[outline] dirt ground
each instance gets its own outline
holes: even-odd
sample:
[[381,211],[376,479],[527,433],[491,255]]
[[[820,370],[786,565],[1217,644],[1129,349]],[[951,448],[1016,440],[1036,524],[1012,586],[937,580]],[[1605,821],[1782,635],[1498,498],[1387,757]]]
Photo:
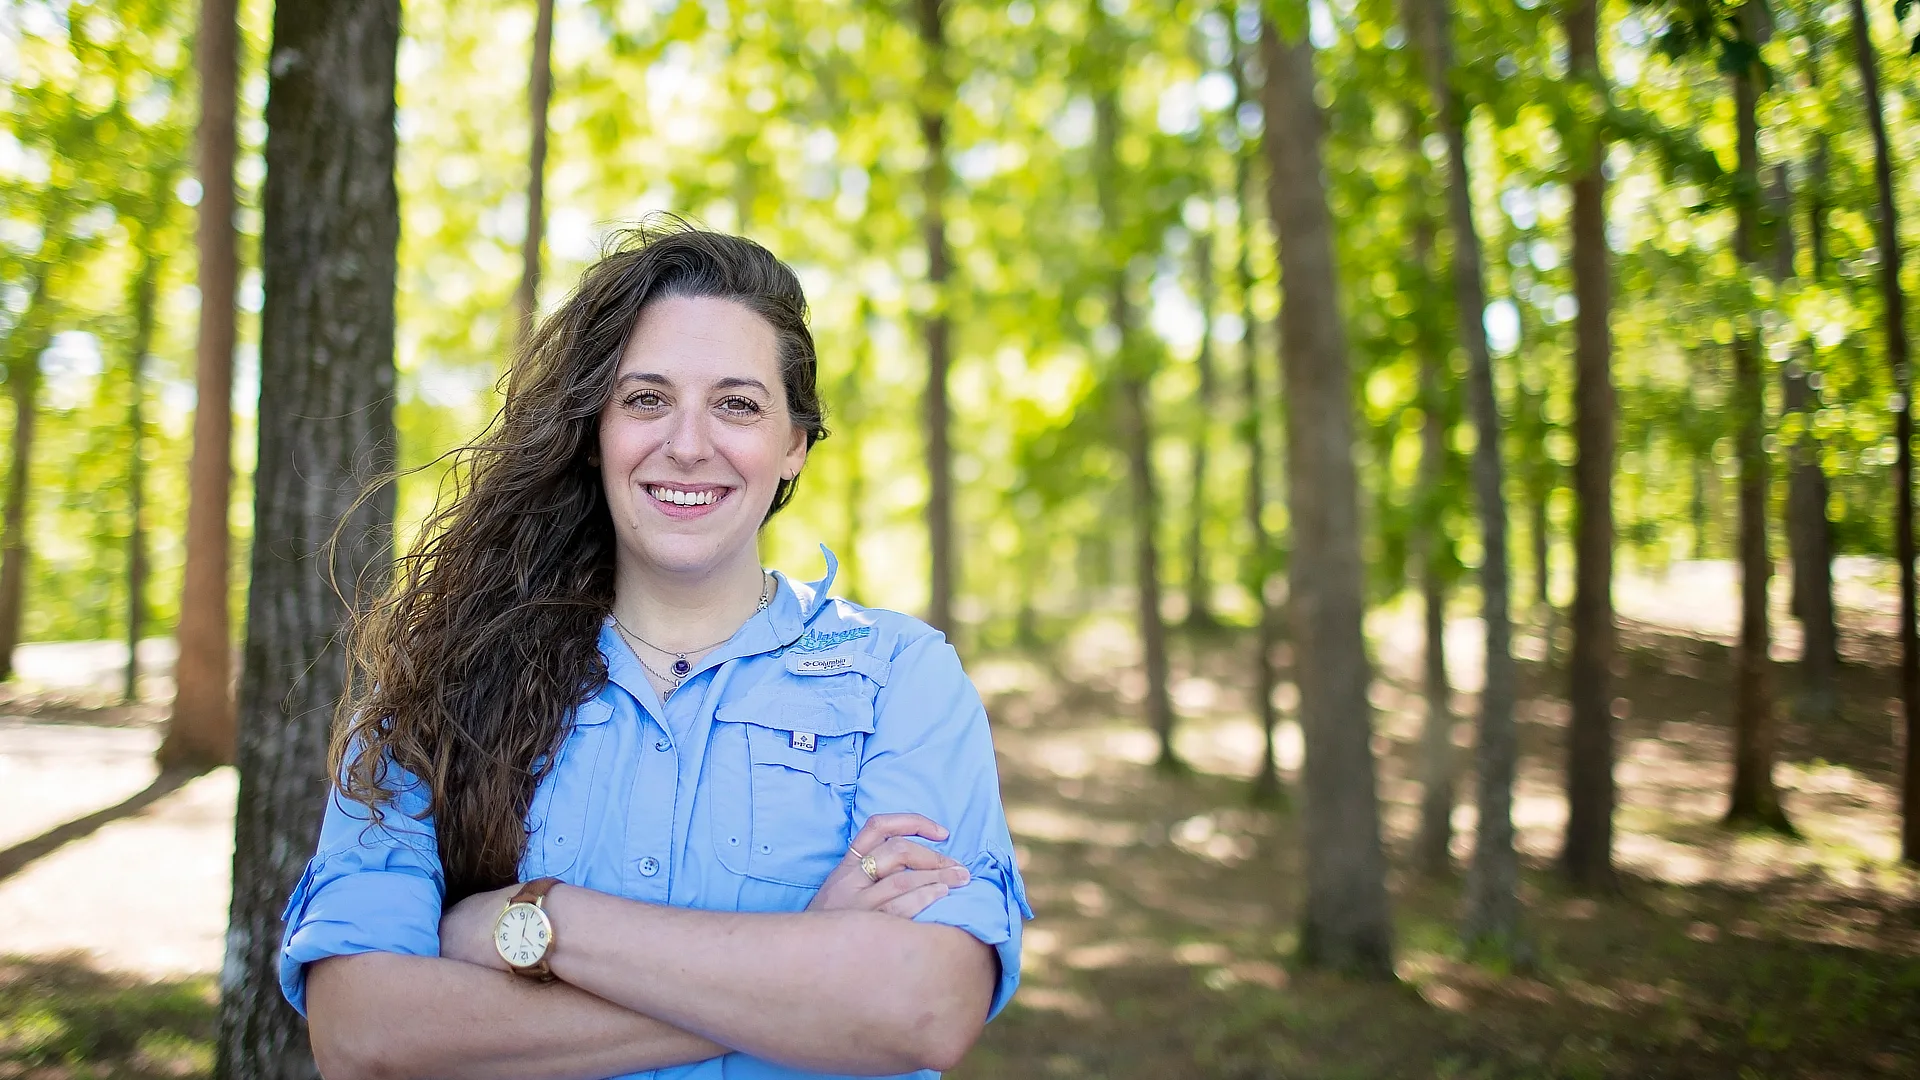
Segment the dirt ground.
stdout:
[[[1262,746],[1248,703],[1246,641],[1233,635],[1187,635],[1176,651],[1177,744],[1192,773],[1172,778],[1151,769],[1154,743],[1135,718],[1144,684],[1124,621],[1089,619],[1045,653],[992,653],[969,664],[995,721],[1007,806],[1037,918],[1028,928],[1023,989],[954,1077],[1828,1077],[1920,1075],[1920,873],[1897,865],[1898,706],[1893,697],[1891,596],[1872,563],[1840,567],[1846,670],[1840,719],[1816,725],[1791,719],[1792,664],[1775,668],[1784,720],[1776,778],[1799,838],[1728,832],[1717,826],[1728,778],[1733,575],[1725,564],[1695,563],[1621,580],[1622,652],[1617,681],[1620,891],[1596,898],[1568,892],[1551,872],[1565,810],[1560,794],[1566,720],[1563,631],[1522,631],[1521,768],[1515,797],[1531,963],[1517,969],[1462,957],[1452,933],[1459,883],[1416,878],[1404,861],[1416,814],[1420,639],[1411,607],[1378,611],[1368,626],[1379,669],[1375,742],[1397,930],[1397,983],[1365,984],[1290,968],[1300,888],[1297,812],[1252,808],[1247,788]],[[223,770],[174,789],[152,791],[155,707],[109,708],[98,685],[54,686],[43,677],[1,703],[0,819],[0,1055],[0,1078],[205,1075],[227,887],[233,777]],[[1458,717],[1475,714],[1477,622],[1461,617],[1448,628]],[[1475,821],[1463,777],[1454,852],[1465,863]],[[1278,760],[1287,779],[1299,769],[1298,730],[1281,728]],[[14,868],[7,858],[64,826],[64,842]],[[1774,657],[1790,661],[1799,643],[1787,622]],[[1465,763],[1473,729],[1466,719],[1454,731]],[[164,701],[164,672],[146,690]]]

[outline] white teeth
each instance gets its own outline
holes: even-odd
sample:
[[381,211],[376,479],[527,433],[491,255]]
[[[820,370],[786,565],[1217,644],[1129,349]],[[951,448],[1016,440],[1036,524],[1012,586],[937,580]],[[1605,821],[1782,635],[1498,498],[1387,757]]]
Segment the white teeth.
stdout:
[[709,505],[717,501],[720,493],[716,491],[689,492],[661,487],[650,487],[649,491],[652,496],[661,501],[676,505],[689,506]]

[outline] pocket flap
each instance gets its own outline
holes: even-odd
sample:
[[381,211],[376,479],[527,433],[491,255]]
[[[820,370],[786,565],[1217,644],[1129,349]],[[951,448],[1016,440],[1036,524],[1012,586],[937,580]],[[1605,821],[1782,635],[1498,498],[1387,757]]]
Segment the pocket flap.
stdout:
[[741,723],[784,733],[801,732],[823,737],[874,732],[873,702],[866,696],[848,696],[825,700],[814,698],[794,699],[786,696],[756,695],[733,703],[722,705],[716,712],[716,720],[725,723]]
[[776,765],[811,775],[823,784],[849,784],[856,779],[858,761],[852,747],[826,741],[827,737],[800,729],[789,731],[749,725],[749,760],[755,766]]

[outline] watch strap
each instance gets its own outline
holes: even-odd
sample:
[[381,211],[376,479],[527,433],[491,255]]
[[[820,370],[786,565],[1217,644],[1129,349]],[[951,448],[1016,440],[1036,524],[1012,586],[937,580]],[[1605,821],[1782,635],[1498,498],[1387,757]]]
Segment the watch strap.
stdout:
[[508,903],[531,903],[538,907],[544,907],[544,900],[553,887],[561,883],[557,877],[544,877],[523,883],[520,889]]

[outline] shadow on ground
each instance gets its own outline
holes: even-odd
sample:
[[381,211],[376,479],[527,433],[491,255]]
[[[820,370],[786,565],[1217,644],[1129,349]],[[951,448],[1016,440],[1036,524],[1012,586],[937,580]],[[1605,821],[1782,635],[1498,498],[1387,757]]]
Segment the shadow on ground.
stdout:
[[0,850],[0,881],[5,881],[39,859],[52,854],[67,845],[82,840],[115,821],[141,813],[203,773],[197,769],[175,769],[160,772],[148,786],[117,804],[62,824],[31,838]]
[[[1392,852],[1399,983],[1376,986],[1289,968],[1300,889],[1296,815],[1250,809],[1246,794],[1260,746],[1247,703],[1245,642],[1217,636],[1187,642],[1175,688],[1185,726],[1180,750],[1198,771],[1173,780],[1152,771],[1153,742],[1133,722],[1138,680],[1085,675],[1115,662],[1124,644],[1080,641],[1038,663],[1003,660],[982,665],[981,680],[996,720],[1007,801],[1038,917],[1029,930],[1024,988],[955,1076],[1162,1077],[1846,1077],[1920,1075],[1920,876],[1895,864],[1897,768],[1886,709],[1893,685],[1887,670],[1856,665],[1846,670],[1841,716],[1819,725],[1784,723],[1777,779],[1803,840],[1719,829],[1730,768],[1725,645],[1629,622],[1617,671],[1620,890],[1593,898],[1566,891],[1551,870],[1563,820],[1564,673],[1538,661],[1523,665],[1521,780],[1517,792],[1528,935],[1538,959],[1523,972],[1466,961],[1452,933],[1458,882],[1422,880],[1404,869],[1419,794],[1416,746],[1424,711],[1413,672],[1386,663],[1373,691],[1384,819]],[[1457,858],[1471,851],[1472,809],[1455,812]],[[1781,665],[1775,682],[1787,700],[1793,676]],[[1456,715],[1475,716],[1477,701],[1459,695]]]

